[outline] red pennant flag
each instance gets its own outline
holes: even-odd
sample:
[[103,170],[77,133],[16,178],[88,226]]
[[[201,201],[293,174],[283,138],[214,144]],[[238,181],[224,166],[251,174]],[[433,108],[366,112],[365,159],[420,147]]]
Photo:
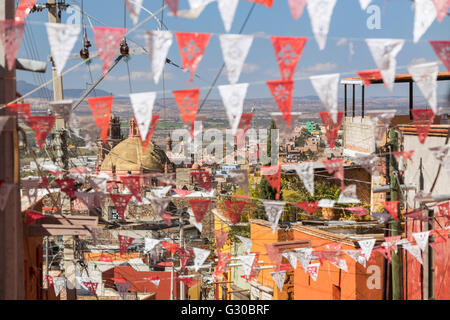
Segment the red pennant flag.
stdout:
[[421,144],[425,144],[424,143],[428,135],[429,130],[434,118],[434,112],[430,109],[413,109],[412,112],[414,124],[416,128],[418,136],[418,138]]
[[253,116],[253,113],[243,113],[241,117],[236,136],[236,141],[241,139],[245,135],[249,128],[250,128]]
[[218,262],[215,274],[220,274],[224,272],[225,272],[225,268],[231,258],[231,254],[227,253],[218,252]]
[[48,135],[52,129],[56,120],[56,116],[29,116],[28,118],[27,125],[32,129],[35,134],[35,137],[37,145],[41,148],[47,138]]
[[261,173],[267,180],[272,187],[273,188],[277,190],[276,200],[277,199],[278,200],[280,195],[281,171],[281,165],[278,165],[274,166],[265,166],[261,167]]
[[101,254],[98,261],[109,262],[113,262],[113,259],[111,255],[109,254],[101,253]]
[[338,111],[337,123],[334,123],[331,116],[330,116],[329,112],[319,112],[319,114],[324,125],[326,130],[326,135],[328,143],[330,147],[330,148],[334,149],[337,136],[342,123],[343,119],[344,112],[340,111],[339,113]]
[[167,267],[172,267],[173,265],[173,263],[171,262],[161,262],[156,265]]
[[167,241],[162,241],[161,243],[163,247],[171,253],[171,254],[175,254],[178,249],[179,249],[179,245],[175,243],[165,242]]
[[187,264],[192,257],[193,255],[193,250],[186,249],[182,248],[179,248],[179,252],[181,269],[184,270]]
[[171,11],[174,15],[175,16],[177,16],[178,6],[179,1],[177,0],[164,0],[166,4]]
[[367,210],[363,207],[348,207],[343,209],[350,211],[351,211],[354,216],[359,217],[368,215]]
[[270,244],[264,244],[266,249],[267,254],[272,263],[275,264],[275,271],[279,271],[280,265],[281,265],[282,257],[281,253],[280,253],[279,249]]
[[16,21],[23,21],[27,16],[30,12],[37,0],[21,0],[20,4],[17,6],[15,18]]
[[67,179],[56,179],[54,180],[57,184],[61,190],[63,192],[67,194],[71,200],[72,200],[76,199],[75,192],[74,184],[74,180],[69,178],[65,178]]
[[172,216],[169,214],[165,212],[165,213],[162,214],[162,217],[163,221],[167,224],[165,225],[171,226],[172,224],[171,219],[172,221]]
[[227,214],[230,221],[233,225],[239,222],[244,206],[248,203],[245,201],[224,201],[226,208]]
[[48,288],[51,288],[53,285],[53,277],[50,275],[46,275],[45,277],[47,284]]
[[25,27],[25,22],[21,21],[7,20],[0,20],[0,39],[2,42],[5,53],[8,69],[11,70],[15,67],[15,62],[18,51],[22,40],[23,34]]
[[448,15],[448,10],[450,6],[450,1],[448,0],[433,0],[436,9],[437,15],[437,19],[440,23],[443,21],[444,17]]
[[435,53],[438,57],[443,63],[447,70],[448,71],[450,72],[450,41],[429,41],[431,46],[432,46]]
[[191,287],[199,282],[198,280],[192,280],[192,278],[188,277],[178,277],[177,280],[183,282],[187,287]]
[[245,0],[249,2],[255,2],[253,3],[264,5],[270,8],[272,8],[273,2],[273,0]]
[[392,153],[397,161],[400,161],[400,159],[404,160],[408,159],[412,161],[412,156],[414,152],[414,150],[408,150],[410,151],[406,151],[392,152]]
[[114,206],[122,220],[123,221],[125,221],[124,217],[125,211],[130,200],[132,196],[133,195],[129,195],[115,194],[110,193],[111,200],[113,201],[114,205]]
[[212,186],[211,185],[211,180],[210,173],[207,171],[191,171],[190,173],[193,177],[195,181],[196,182],[207,191],[210,191]]
[[386,243],[386,246],[389,251],[393,250],[397,251],[397,248],[396,243],[401,240],[401,235],[397,235],[395,236],[385,237],[384,239]]
[[98,283],[94,283],[90,281],[89,282],[83,281],[84,286],[94,295],[97,296],[96,294],[97,286],[98,288]]
[[306,0],[288,0],[289,5],[291,13],[294,19],[298,19],[302,16],[304,9],[304,8],[306,5]]
[[440,216],[450,216],[450,202],[446,202],[441,204],[440,204],[437,206],[438,210]]
[[195,218],[195,219],[197,223],[201,222],[201,221],[207,212],[209,207],[211,200],[190,199],[189,199],[189,202],[193,211]]
[[291,120],[292,95],[294,84],[293,80],[279,80],[275,81],[268,81],[266,82],[285,120],[288,126],[290,126]]
[[32,223],[32,222],[45,217],[45,215],[35,212],[28,210],[27,213],[26,224],[28,224]]
[[345,188],[344,183],[344,174],[343,159],[334,159],[330,160],[322,161],[325,167],[329,174],[333,174],[334,177],[341,180],[341,190]]
[[197,113],[198,104],[200,96],[200,89],[190,89],[186,90],[181,90],[173,91],[174,96],[184,124],[191,127],[191,135],[193,138],[194,130],[194,124]]
[[189,82],[193,81],[194,74],[203,56],[205,49],[209,42],[211,34],[207,33],[191,33],[175,32],[180,52],[181,58],[183,65],[183,71],[186,72],[190,69],[190,77],[188,81]]
[[160,115],[152,115],[152,118],[147,136],[145,140],[141,142],[142,144],[142,153],[143,151],[144,153],[148,146],[151,141],[153,135],[159,121]]
[[424,210],[418,209],[417,209],[405,214],[406,219],[407,218],[413,219],[415,220],[419,220],[425,222],[429,221],[428,220],[428,217],[425,217],[423,214]]
[[190,194],[191,192],[192,194],[192,192],[188,190],[178,189],[171,189],[183,198]]
[[120,256],[121,256],[126,253],[126,251],[132,243],[134,240],[134,238],[126,236],[123,236],[119,234],[118,236],[119,244]]
[[38,188],[46,188],[50,187],[50,184],[48,179],[45,175],[44,177],[43,175],[42,180],[38,186]]
[[314,214],[317,210],[318,206],[318,202],[300,202],[296,203],[299,207],[305,211],[307,211],[312,214]]
[[281,37],[271,36],[272,43],[275,51],[280,70],[281,76],[283,80],[291,80],[297,66],[299,60],[308,38],[304,37]]
[[125,184],[125,185],[136,198],[139,202],[142,202],[141,191],[140,181],[140,177],[137,175],[132,175],[128,176],[120,176],[121,181]]
[[104,97],[87,98],[93,115],[97,126],[101,131],[100,136],[104,143],[106,143],[106,140],[110,121],[111,113],[111,109],[113,101],[113,96],[108,96]]
[[96,45],[98,50],[98,55],[103,62],[102,70],[105,77],[113,62],[114,57],[119,47],[120,43],[126,32],[126,29],[122,28],[98,27],[93,27],[94,36]]
[[23,103],[19,104],[7,104],[6,106],[9,110],[13,112],[21,118],[24,122],[28,122],[28,119],[31,115],[31,108],[29,103]]
[[215,230],[214,232],[215,234],[217,249],[217,251],[220,251],[225,243],[227,239],[228,236],[228,232],[219,230]]
[[371,84],[371,80],[380,80],[383,78],[379,69],[374,69],[372,70],[366,70],[357,72],[357,73],[363,81],[365,86],[370,86]]
[[382,204],[385,208],[391,215],[396,221],[399,221],[398,214],[398,207],[399,201],[397,200],[393,201],[383,201],[381,202]]

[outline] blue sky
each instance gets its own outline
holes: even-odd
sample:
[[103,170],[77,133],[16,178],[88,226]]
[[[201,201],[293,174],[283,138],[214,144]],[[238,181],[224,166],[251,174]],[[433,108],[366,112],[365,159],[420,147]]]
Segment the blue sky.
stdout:
[[[404,47],[397,57],[397,66],[406,66],[412,62],[438,60],[427,40],[450,40],[450,18],[446,17],[441,24],[436,19],[417,44],[412,43],[414,14],[411,0],[373,0],[372,3],[380,8],[381,16],[381,28],[370,30],[365,23],[371,14],[361,10],[358,0],[338,0],[332,16],[326,48],[320,52],[312,33],[309,17],[306,8],[300,20],[294,20],[290,13],[287,0],[275,0],[272,9],[257,4],[243,33],[256,35],[239,82],[250,82],[247,98],[272,97],[264,81],[281,79],[269,35],[310,37],[297,67],[297,76],[305,76],[330,73],[343,73],[341,77],[355,76],[354,71],[377,68],[363,38],[401,38],[406,40]],[[170,65],[166,65],[166,75],[165,88],[167,97],[172,97],[171,91],[182,89],[199,87],[204,96],[222,64],[223,60],[217,35],[225,32],[218,10],[217,5],[214,1],[207,7],[197,20],[190,20],[168,16],[169,9],[165,10],[164,21],[170,31],[199,32],[209,32],[213,34],[197,72],[201,79],[196,78],[193,83],[186,83],[190,75]],[[31,37],[33,37],[40,60],[45,60],[49,53],[49,47],[44,23],[47,19],[47,12],[36,12],[27,17],[27,31],[18,56],[31,58]],[[124,7],[123,0],[85,0],[84,9],[88,14],[96,19],[91,20],[94,26],[103,26],[99,21],[111,27],[123,27]],[[149,56],[133,56],[129,62],[133,92],[162,91],[162,80],[156,86],[151,78],[151,70]],[[130,94],[126,62],[121,62],[98,87],[119,96]],[[84,66],[64,77],[64,88],[85,88],[90,79],[88,69]],[[396,84],[394,92],[390,92],[381,85],[373,85],[366,90],[366,96],[388,96],[392,95],[407,96],[408,88],[407,84]],[[240,0],[230,33],[238,33],[253,3]],[[300,80],[295,82],[294,96],[316,95],[309,80]],[[140,44],[145,45],[141,31],[157,29],[158,25],[155,20],[151,20],[130,35],[131,39]],[[175,37],[168,57],[181,66],[181,60]],[[144,7],[153,12],[160,9],[162,0],[143,0]],[[34,84],[38,83],[29,72],[17,71],[17,78]],[[91,66],[94,79],[99,78],[101,71],[101,61],[95,58]],[[440,82],[438,86],[438,94],[446,94],[449,87],[449,82]],[[88,21],[88,36],[93,46],[90,51],[96,51],[94,37]],[[223,73],[217,84],[228,84],[227,76]],[[180,0],[180,10],[189,8],[187,0]],[[74,13],[65,12],[63,16],[63,22],[67,22]],[[77,53],[81,48],[81,36],[72,52]],[[212,99],[219,99],[218,89],[214,89],[211,94]],[[148,13],[142,10],[140,14],[139,22],[148,17]],[[81,60],[72,60],[66,65],[65,70]],[[131,28],[132,24],[127,11],[127,27]],[[76,1],[68,0],[69,4],[80,5],[81,0]],[[396,73],[407,73],[407,69],[399,69]],[[50,79],[51,75],[48,71],[44,79]],[[440,71],[445,71],[445,67],[441,64]],[[338,95],[343,98],[343,89]],[[350,55],[350,45],[354,53]],[[162,93],[158,93],[158,97],[162,97]],[[420,95],[418,89],[415,94]]]

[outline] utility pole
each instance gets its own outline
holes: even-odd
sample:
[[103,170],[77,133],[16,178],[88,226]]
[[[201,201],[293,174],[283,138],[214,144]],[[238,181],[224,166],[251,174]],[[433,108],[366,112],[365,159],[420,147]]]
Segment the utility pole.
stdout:
[[[179,236],[180,234],[180,248],[184,249],[185,246],[184,241],[184,236],[183,219],[182,214],[184,213],[181,213],[181,215],[179,219],[180,229]],[[184,282],[180,281],[180,300],[185,300],[185,286]],[[182,271],[184,276],[184,271],[180,269],[180,274]],[[181,265],[181,256],[180,258],[180,267]]]
[[[389,139],[391,148],[389,166],[390,164],[390,200],[393,201],[399,200],[399,192],[401,192],[399,182],[400,180],[398,167],[398,163],[392,153],[393,152],[397,152],[399,148],[398,143],[398,133],[392,127],[389,131]],[[392,300],[404,300],[403,287],[403,273],[402,258],[403,250],[399,247],[397,254],[392,251]],[[399,223],[395,219],[391,225],[391,235],[393,236],[402,234],[400,207],[399,205],[397,206]]]

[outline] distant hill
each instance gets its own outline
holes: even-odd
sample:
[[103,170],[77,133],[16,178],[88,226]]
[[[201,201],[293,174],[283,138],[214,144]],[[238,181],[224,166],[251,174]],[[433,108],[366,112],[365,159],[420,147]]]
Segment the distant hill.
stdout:
[[[34,90],[37,86],[34,85],[20,79],[17,83],[17,92],[22,95]],[[31,98],[40,98],[53,97],[53,90],[44,87],[29,96]],[[79,98],[85,91],[85,89],[64,89],[64,98]],[[94,89],[97,96],[107,96],[111,95],[111,92],[108,92],[101,89]],[[94,92],[91,92],[89,97],[93,97],[95,96]]]

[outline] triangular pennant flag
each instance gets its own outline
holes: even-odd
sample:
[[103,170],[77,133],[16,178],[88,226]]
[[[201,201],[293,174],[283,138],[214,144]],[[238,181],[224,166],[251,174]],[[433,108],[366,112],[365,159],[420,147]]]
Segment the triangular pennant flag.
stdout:
[[338,268],[346,272],[348,272],[348,269],[347,264],[345,259],[341,258],[336,262],[337,261],[331,261],[331,264],[335,265]]
[[98,50],[98,55],[103,62],[102,71],[104,77],[107,74],[113,62],[116,53],[119,47],[120,42],[126,33],[126,29],[122,28],[98,27],[93,27],[94,36],[96,45]]
[[379,69],[374,69],[372,70],[366,70],[357,72],[361,79],[364,83],[365,86],[370,86],[372,80],[378,80],[382,78],[382,77],[381,73]]
[[105,97],[99,97],[87,98],[89,104],[93,115],[95,120],[96,125],[100,130],[100,137],[105,144],[108,132],[111,114],[111,109],[113,102],[113,96],[107,96]]
[[183,198],[192,193],[192,191],[180,189],[171,189]]
[[[450,144],[448,144],[446,145],[437,147],[429,148],[428,148],[439,163],[444,164],[449,154],[450,148]],[[409,150],[413,152],[415,150]]]
[[398,235],[396,236],[385,237],[384,239],[386,241],[382,243],[382,246],[389,250],[394,250],[396,254],[398,250],[397,246],[397,242],[400,241],[401,237],[401,235]]
[[395,116],[396,110],[373,110],[366,112],[372,124],[374,135],[376,146],[381,146],[381,141],[385,135],[394,116]]
[[428,222],[428,217],[424,217],[423,214],[424,210],[418,209],[417,209],[405,214],[405,218],[407,218],[415,220],[419,220],[424,222]]
[[159,198],[164,198],[170,190],[171,190],[172,186],[164,186],[166,187],[162,187],[159,189],[153,189],[151,190],[152,194]]
[[185,90],[181,90],[173,91],[174,96],[184,124],[191,128],[191,136],[193,137],[194,124],[197,113],[198,104],[200,96],[200,89],[189,89]]
[[162,240],[149,238],[146,237],[145,239],[145,243],[144,252],[146,253],[150,253],[161,241]]
[[120,254],[121,256],[126,253],[127,250],[134,240],[134,238],[126,236],[120,235],[119,233],[118,237]]
[[[409,151],[404,151],[392,152],[397,162],[401,161],[399,160],[406,161],[407,159],[412,161],[412,156],[414,152],[414,150],[407,150]],[[429,148],[430,152],[433,148]]]
[[433,0],[433,2],[435,6],[437,14],[437,19],[440,23],[443,21],[444,17],[448,15],[448,10],[450,6],[450,1],[446,0]]
[[167,207],[170,202],[170,199],[165,199],[154,197],[150,195],[149,198],[150,198],[152,207],[154,212],[162,218],[168,226],[171,226],[171,215],[167,216],[165,211]]
[[282,260],[282,256],[278,248],[270,244],[264,244],[268,257],[273,264],[275,264],[275,268],[276,272],[280,268]]
[[303,163],[299,163],[290,165],[285,165],[284,167],[289,170],[291,169],[291,168],[295,170],[297,174],[302,181],[305,187],[311,195],[312,196],[314,197],[314,163],[312,162],[301,162]]
[[236,170],[231,170],[228,174],[231,181],[232,182],[236,184],[247,194],[249,193],[249,187],[248,174],[247,170],[243,169],[240,169]]
[[289,127],[287,124],[282,113],[271,113],[271,117],[274,119],[276,128],[279,129],[281,139],[289,140],[292,137],[295,132],[295,125],[297,121],[301,114],[301,113],[297,112],[295,113],[291,113],[291,124]]
[[226,32],[230,32],[231,27],[233,22],[236,10],[238,6],[239,0],[217,0],[218,4],[218,7]]
[[15,18],[16,21],[23,21],[28,15],[31,11],[37,0],[21,0],[18,6],[17,6]]
[[412,77],[414,81],[417,85],[431,108],[435,114],[438,114],[437,99],[437,79],[439,67],[437,62],[430,63],[416,64],[408,67],[408,70]]
[[[45,215],[36,212],[30,211],[32,210],[27,210],[26,213],[27,214],[26,219],[26,224],[28,224],[32,223],[32,222],[45,217]],[[1,186],[0,189],[2,191],[3,191]]]
[[2,42],[5,53],[6,58],[7,66],[3,66],[9,70],[13,70],[15,66],[15,62],[16,58],[22,39],[25,27],[25,22],[21,21],[7,20],[0,20],[0,39]]
[[448,71],[450,72],[450,41],[429,41],[435,53],[438,57],[443,63],[447,70]]
[[211,34],[207,33],[197,33],[177,32],[175,33],[177,40],[183,65],[183,71],[185,72],[190,71],[190,77],[188,81],[189,82],[193,81],[194,74],[203,56],[205,49],[209,42]]
[[310,264],[307,266],[306,273],[315,281],[317,281],[318,274],[320,265],[320,263],[312,263],[314,264]]
[[246,201],[224,201],[228,218],[233,225],[239,222],[243,211],[244,207],[247,203]]
[[333,208],[336,202],[335,200],[329,199],[320,199],[318,203],[318,207],[325,208]]
[[177,16],[178,6],[178,4],[179,0],[164,0],[166,4],[171,11],[175,16]]
[[180,277],[178,277],[177,280],[183,282],[188,288],[191,287],[197,283],[198,283],[198,280],[192,280],[192,277],[184,276]]
[[240,121],[243,110],[243,106],[247,91],[248,83],[241,83],[243,84],[228,85],[218,86],[219,91],[223,102],[230,125],[233,137],[236,134]]
[[145,31],[144,35],[145,35],[147,46],[150,52],[151,58],[152,74],[155,84],[158,84],[159,80],[164,68],[169,50],[173,42],[173,36],[171,32],[167,30],[156,30],[154,31]]
[[426,139],[427,138],[430,127],[434,119],[435,114],[434,114],[433,110],[429,109],[413,109],[412,112],[413,119],[415,128],[417,132],[418,138],[421,144],[424,144]]
[[[160,115],[152,115],[148,133],[147,132],[147,136],[145,140],[142,140],[142,152],[144,153],[148,146],[151,142],[152,137],[159,121]],[[143,135],[139,133],[139,135],[141,136],[141,140]]]
[[55,295],[58,296],[62,289],[66,287],[66,281],[65,277],[54,277],[53,279],[53,283],[54,287]]
[[358,241],[358,243],[361,249],[361,255],[365,257],[365,258],[367,262],[369,260],[374,246],[376,241],[376,239],[369,239],[367,240],[362,240]]
[[412,235],[416,242],[419,248],[423,251],[425,251],[426,248],[428,243],[428,239],[431,231],[426,231],[424,232],[412,233]]
[[296,203],[299,207],[305,211],[310,212],[308,213],[314,214],[317,210],[318,206],[318,202],[300,202]]
[[244,1],[255,2],[253,3],[264,5],[270,8],[271,8],[273,4],[273,0],[246,0]]
[[291,80],[294,74],[299,60],[308,38],[304,37],[283,37],[271,36],[272,43],[274,48],[282,79],[285,80]]
[[45,142],[56,121],[56,116],[29,116],[28,118],[27,125],[32,129],[35,134],[36,142],[40,149]]
[[55,182],[61,190],[63,192],[72,200],[74,200],[76,199],[75,192],[74,180],[72,179],[67,178],[65,179],[56,179],[54,180]]
[[307,0],[288,0],[288,2],[290,9],[292,15],[294,19],[298,19],[302,16]]
[[415,3],[415,8],[414,29],[413,33],[414,39],[414,43],[417,43],[422,36],[427,30],[431,25],[436,18],[437,14],[436,8],[432,0],[415,0],[414,5]]
[[278,201],[280,194],[280,190],[281,184],[280,186],[281,180],[281,165],[277,165],[273,166],[265,166],[261,167],[261,173],[267,180],[271,186],[271,187],[277,191],[276,198]]
[[218,254],[218,263],[216,268],[216,272],[218,273],[222,273],[225,272],[226,268],[227,265],[231,258],[231,254],[229,253],[223,253],[219,251]]
[[157,288],[159,287],[160,281],[161,279],[157,276],[153,276],[145,278],[145,280],[152,282],[156,287]]
[[134,25],[136,25],[138,21],[139,14],[142,7],[143,0],[125,0],[125,2],[127,6],[130,17]]
[[178,249],[179,249],[179,245],[175,243],[165,242],[167,241],[162,241],[161,243],[165,249],[169,251],[171,254],[175,254]]
[[367,210],[363,207],[346,207],[345,210],[351,211],[353,215],[359,218],[360,217],[368,215],[368,214]]
[[82,282],[85,287],[94,295],[96,296],[96,292],[98,285],[98,283],[96,283],[89,281],[84,281]]
[[120,176],[120,179],[128,189],[136,198],[139,202],[142,202],[141,191],[140,180],[140,176],[138,175],[128,175],[126,176]]
[[225,243],[228,237],[228,232],[226,231],[216,230],[214,231],[216,242],[216,246],[218,251],[220,251]]
[[361,255],[361,250],[344,250],[344,252],[352,258],[355,262],[359,263],[365,267],[366,267],[366,260],[365,256]]
[[59,101],[49,102],[54,111],[56,115],[62,118],[63,118],[66,123],[69,123],[70,119],[72,115],[72,100],[63,100]]
[[381,202],[382,204],[392,217],[397,221],[399,221],[398,213],[398,209],[399,201],[397,200],[393,201],[383,201]]
[[45,23],[48,35],[48,40],[50,44],[51,53],[52,59],[56,68],[58,74],[62,74],[64,67],[76,42],[81,29],[80,25],[65,24],[55,23]]
[[266,82],[269,89],[283,116],[288,126],[291,126],[291,118],[292,98],[292,94],[294,86],[294,80],[278,80],[276,81],[268,81]]
[[189,201],[197,223],[201,222],[203,218],[208,211],[209,206],[211,202],[211,200],[191,199],[189,199]]
[[297,263],[298,259],[297,258],[297,254],[294,252],[288,251],[290,252],[283,252],[282,255],[284,257],[287,259],[294,270],[297,268]]
[[438,210],[440,216],[450,216],[450,202],[444,202],[446,203],[442,203],[437,206]]
[[340,111],[338,114],[337,118],[337,122],[334,122],[329,112],[319,112],[320,117],[325,127],[326,132],[326,136],[329,147],[333,149],[335,148],[335,144],[339,130],[341,126],[343,119],[344,112]]
[[231,84],[236,84],[238,81],[247,56],[250,48],[253,42],[254,37],[250,35],[230,34],[221,34],[219,36],[220,44],[222,51],[223,58],[226,66],[228,79]]
[[130,94],[130,99],[133,109],[136,121],[138,126],[142,141],[145,141],[148,134],[150,125],[152,118],[152,113],[156,96],[156,92],[144,92],[142,93],[138,93]]
[[285,207],[285,202],[265,201],[263,201],[264,207],[265,207],[265,211],[268,217],[268,219],[274,234],[278,224],[278,222],[280,218],[283,211],[284,205]]
[[212,186],[211,183],[211,177],[209,172],[207,171],[192,171],[191,170],[190,175],[192,175],[196,183],[197,183],[203,188],[207,191],[210,191]]
[[94,117],[88,117],[77,115],[74,113],[72,113],[72,117],[70,118],[69,127],[73,132],[76,136],[86,141],[86,148],[92,148],[97,147],[97,139],[100,134],[101,130],[97,126]]
[[119,283],[115,283],[115,285],[120,296],[122,300],[125,300],[126,298],[126,296],[131,285],[131,283],[129,282],[121,282]]
[[125,221],[125,216],[124,218],[125,211],[130,200],[132,196],[133,195],[114,194],[110,193],[110,197],[113,202],[114,206],[122,220],[123,221]]
[[313,249],[311,248],[300,248],[295,250],[297,255],[297,257],[303,268],[305,272],[307,272],[307,268],[310,263],[310,262],[312,259],[312,255]]
[[243,272],[245,276],[249,276],[251,274],[254,260],[255,260],[256,254],[252,253],[252,254],[238,256],[238,257],[242,263],[243,271]]
[[188,0],[190,8],[193,9],[200,8],[205,6],[212,2],[214,0]]
[[194,247],[193,249],[194,255],[194,271],[195,269],[196,273],[203,264],[210,254],[211,252],[210,250],[206,250]]
[[341,190],[345,189],[344,188],[344,174],[343,159],[334,159],[330,160],[322,161],[326,169],[329,174],[333,174],[334,177],[341,180]]
[[314,88],[322,103],[326,108],[331,116],[334,123],[336,123],[338,119],[338,92],[339,80],[340,74],[336,73],[337,74],[328,74],[315,76],[311,76],[310,80]]
[[193,255],[193,251],[189,249],[181,248],[179,248],[179,253],[181,270],[184,270],[187,264],[192,257]]
[[252,240],[248,238],[241,236],[237,235],[238,239],[242,242],[242,244],[244,247],[244,251],[248,253],[250,253],[252,246]]
[[29,117],[30,115],[31,117],[31,107],[29,103],[20,103],[18,104],[7,104],[6,107],[12,112],[13,112],[26,122]]
[[324,49],[326,44],[327,36],[329,30],[329,26],[331,21],[331,17],[337,0],[307,0],[307,8],[309,15],[311,23],[312,30],[320,50]]
[[391,91],[393,90],[393,86],[395,78],[396,64],[396,56],[401,50],[404,44],[404,40],[398,39],[365,39],[374,60],[377,66],[381,73],[385,86]]
[[372,0],[359,0],[360,4],[362,10],[366,10],[366,9]]
[[346,187],[341,192],[339,196],[338,203],[345,203],[343,204],[352,203],[359,203],[360,201],[357,196],[356,191],[356,184],[353,184]]
[[409,243],[405,243],[407,244],[403,244],[403,248],[409,252],[412,256],[418,260],[420,264],[423,264],[422,255],[421,251],[418,245],[412,245]]
[[275,272],[271,272],[270,274],[280,291],[283,291],[283,288],[286,277],[286,271],[279,271]]

